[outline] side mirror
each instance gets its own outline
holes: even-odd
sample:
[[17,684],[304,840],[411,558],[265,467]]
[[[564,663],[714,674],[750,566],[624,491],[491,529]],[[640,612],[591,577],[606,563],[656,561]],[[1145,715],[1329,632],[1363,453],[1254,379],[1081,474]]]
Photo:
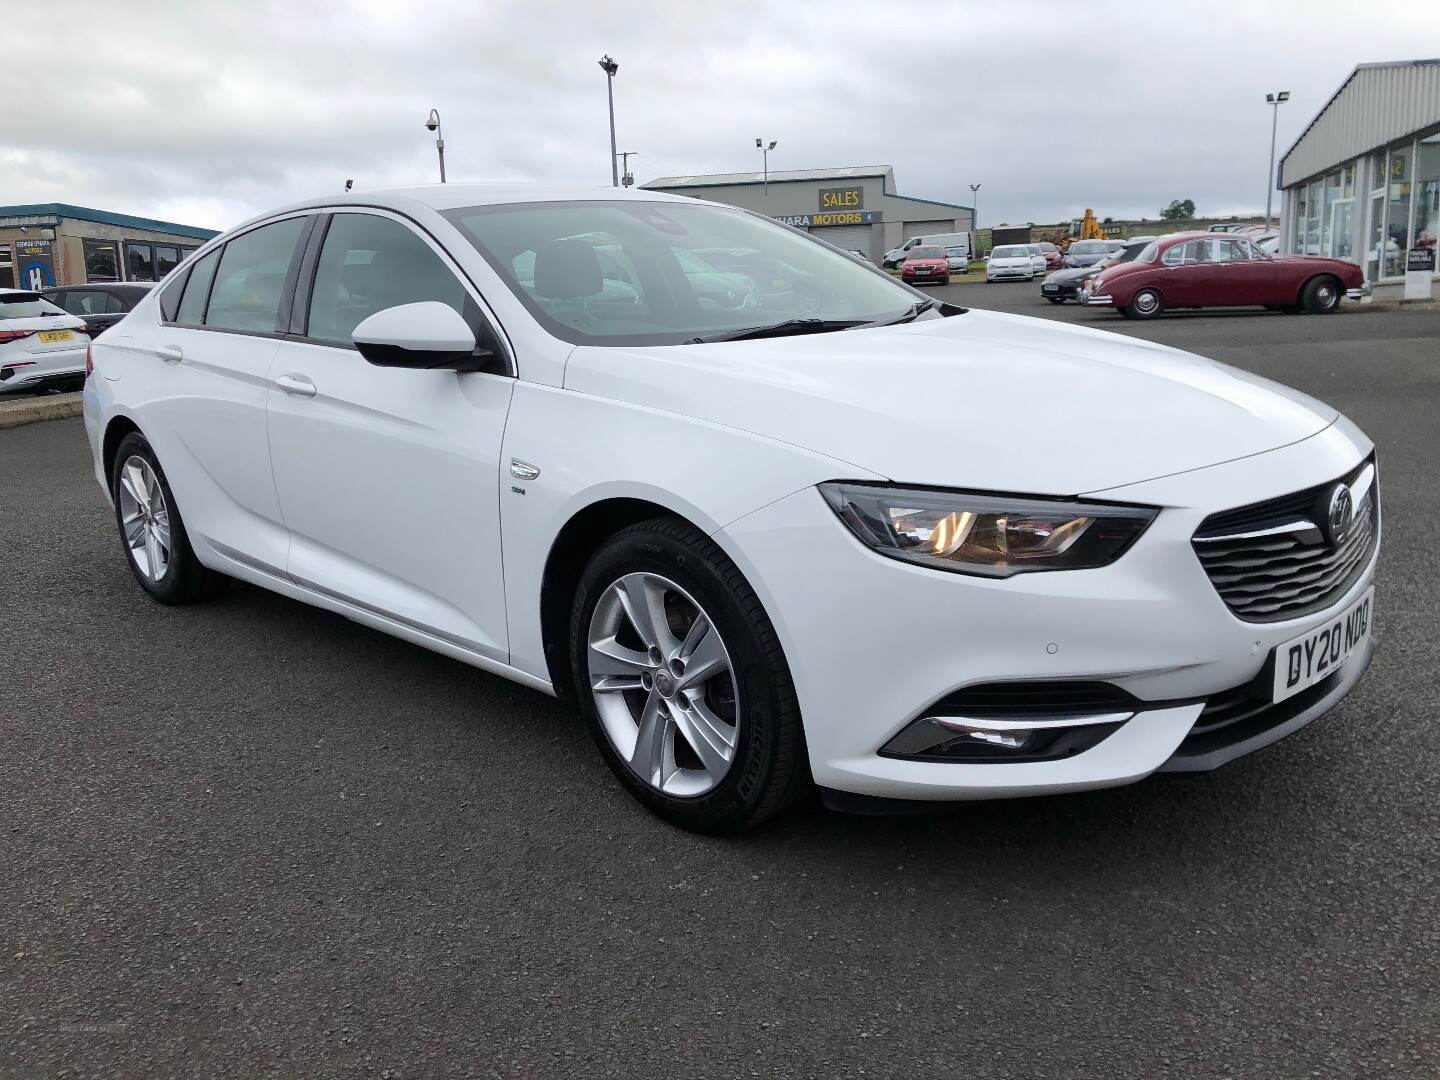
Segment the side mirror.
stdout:
[[449,369],[460,371],[480,370],[491,355],[488,350],[476,350],[476,336],[460,314],[446,304],[436,301],[425,301],[388,308],[369,316],[356,326],[351,339],[360,353],[369,363],[379,366],[426,370]]

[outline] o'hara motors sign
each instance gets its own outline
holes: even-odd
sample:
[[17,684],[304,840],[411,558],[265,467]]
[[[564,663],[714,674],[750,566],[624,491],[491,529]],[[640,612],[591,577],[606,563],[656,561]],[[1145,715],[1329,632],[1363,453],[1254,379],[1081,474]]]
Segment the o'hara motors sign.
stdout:
[[857,225],[872,224],[883,220],[879,211],[839,211],[837,212],[822,212],[810,214],[780,216],[778,220],[793,227],[806,228],[839,225]]

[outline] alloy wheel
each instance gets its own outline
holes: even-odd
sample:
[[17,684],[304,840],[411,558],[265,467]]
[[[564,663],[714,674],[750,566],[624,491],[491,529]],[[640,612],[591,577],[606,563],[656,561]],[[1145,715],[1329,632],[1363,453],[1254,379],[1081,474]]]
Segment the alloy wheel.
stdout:
[[166,576],[172,556],[172,537],[169,509],[156,473],[148,460],[138,455],[131,455],[124,463],[119,474],[118,495],[123,538],[138,570],[150,582],[157,583]]
[[617,579],[602,594],[592,614],[587,636],[587,670],[597,712],[612,747],[634,773],[654,789],[671,796],[695,797],[713,790],[727,775],[736,757],[739,702],[731,659],[716,625],[693,597],[671,580],[653,573],[635,572]]

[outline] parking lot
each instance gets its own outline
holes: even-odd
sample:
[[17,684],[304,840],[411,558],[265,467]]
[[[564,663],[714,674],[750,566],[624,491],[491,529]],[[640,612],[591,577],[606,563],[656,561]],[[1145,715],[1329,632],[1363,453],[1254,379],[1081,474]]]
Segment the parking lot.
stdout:
[[1034,285],[958,285],[933,291],[956,303],[1056,318],[1176,345],[1288,383],[1343,408],[1378,443],[1385,516],[1375,667],[1337,711],[1291,739],[1212,774],[1076,796],[964,805],[933,816],[870,818],[835,815],[810,802],[758,833],[721,841],[682,833],[650,816],[613,781],[578,722],[546,697],[328,614],[243,585],[209,606],[160,608],[131,581],[77,419],[0,431],[0,713],[6,744],[0,756],[0,1080],[99,1075],[786,1077],[1435,1076],[1440,1060],[1440,799],[1440,660],[1433,629],[1439,604],[1440,312],[1347,308],[1330,317],[1209,311],[1135,324],[1107,311],[1045,304]]

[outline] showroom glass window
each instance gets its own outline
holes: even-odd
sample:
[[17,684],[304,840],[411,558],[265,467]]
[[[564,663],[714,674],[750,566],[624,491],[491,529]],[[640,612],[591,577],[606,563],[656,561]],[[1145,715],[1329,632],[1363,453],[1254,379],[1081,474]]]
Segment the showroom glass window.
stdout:
[[277,332],[280,304],[289,267],[305,222],[303,217],[295,217],[260,227],[230,240],[224,247],[211,291],[203,325],[213,328],[262,333]]
[[1388,277],[1400,276],[1404,274],[1405,254],[1409,246],[1409,219],[1411,195],[1411,171],[1412,161],[1411,144],[1391,148],[1389,156],[1383,276]]
[[155,264],[156,280],[161,280],[172,271],[173,271],[180,261],[179,249],[172,245],[156,245],[154,249],[155,255]]
[[459,279],[427,243],[406,226],[392,219],[371,214],[339,213],[332,218],[317,262],[306,336],[326,342],[349,343],[355,326],[373,313],[396,306],[425,301],[439,301],[464,316],[467,295]]
[[127,242],[126,246],[127,272],[127,280],[136,281],[155,281],[153,254],[152,246],[147,243]]
[[1324,191],[1321,215],[1321,234],[1319,252],[1328,256],[1332,254],[1335,235],[1335,208],[1341,197],[1341,174],[1338,169],[1327,174],[1324,178]]
[[87,282],[112,282],[120,280],[120,274],[118,245],[113,241],[104,241],[87,239],[82,242]]
[[1433,248],[1440,244],[1440,131],[1421,140],[1418,144],[1415,165],[1415,201],[1411,247],[1418,248],[1428,247]]

